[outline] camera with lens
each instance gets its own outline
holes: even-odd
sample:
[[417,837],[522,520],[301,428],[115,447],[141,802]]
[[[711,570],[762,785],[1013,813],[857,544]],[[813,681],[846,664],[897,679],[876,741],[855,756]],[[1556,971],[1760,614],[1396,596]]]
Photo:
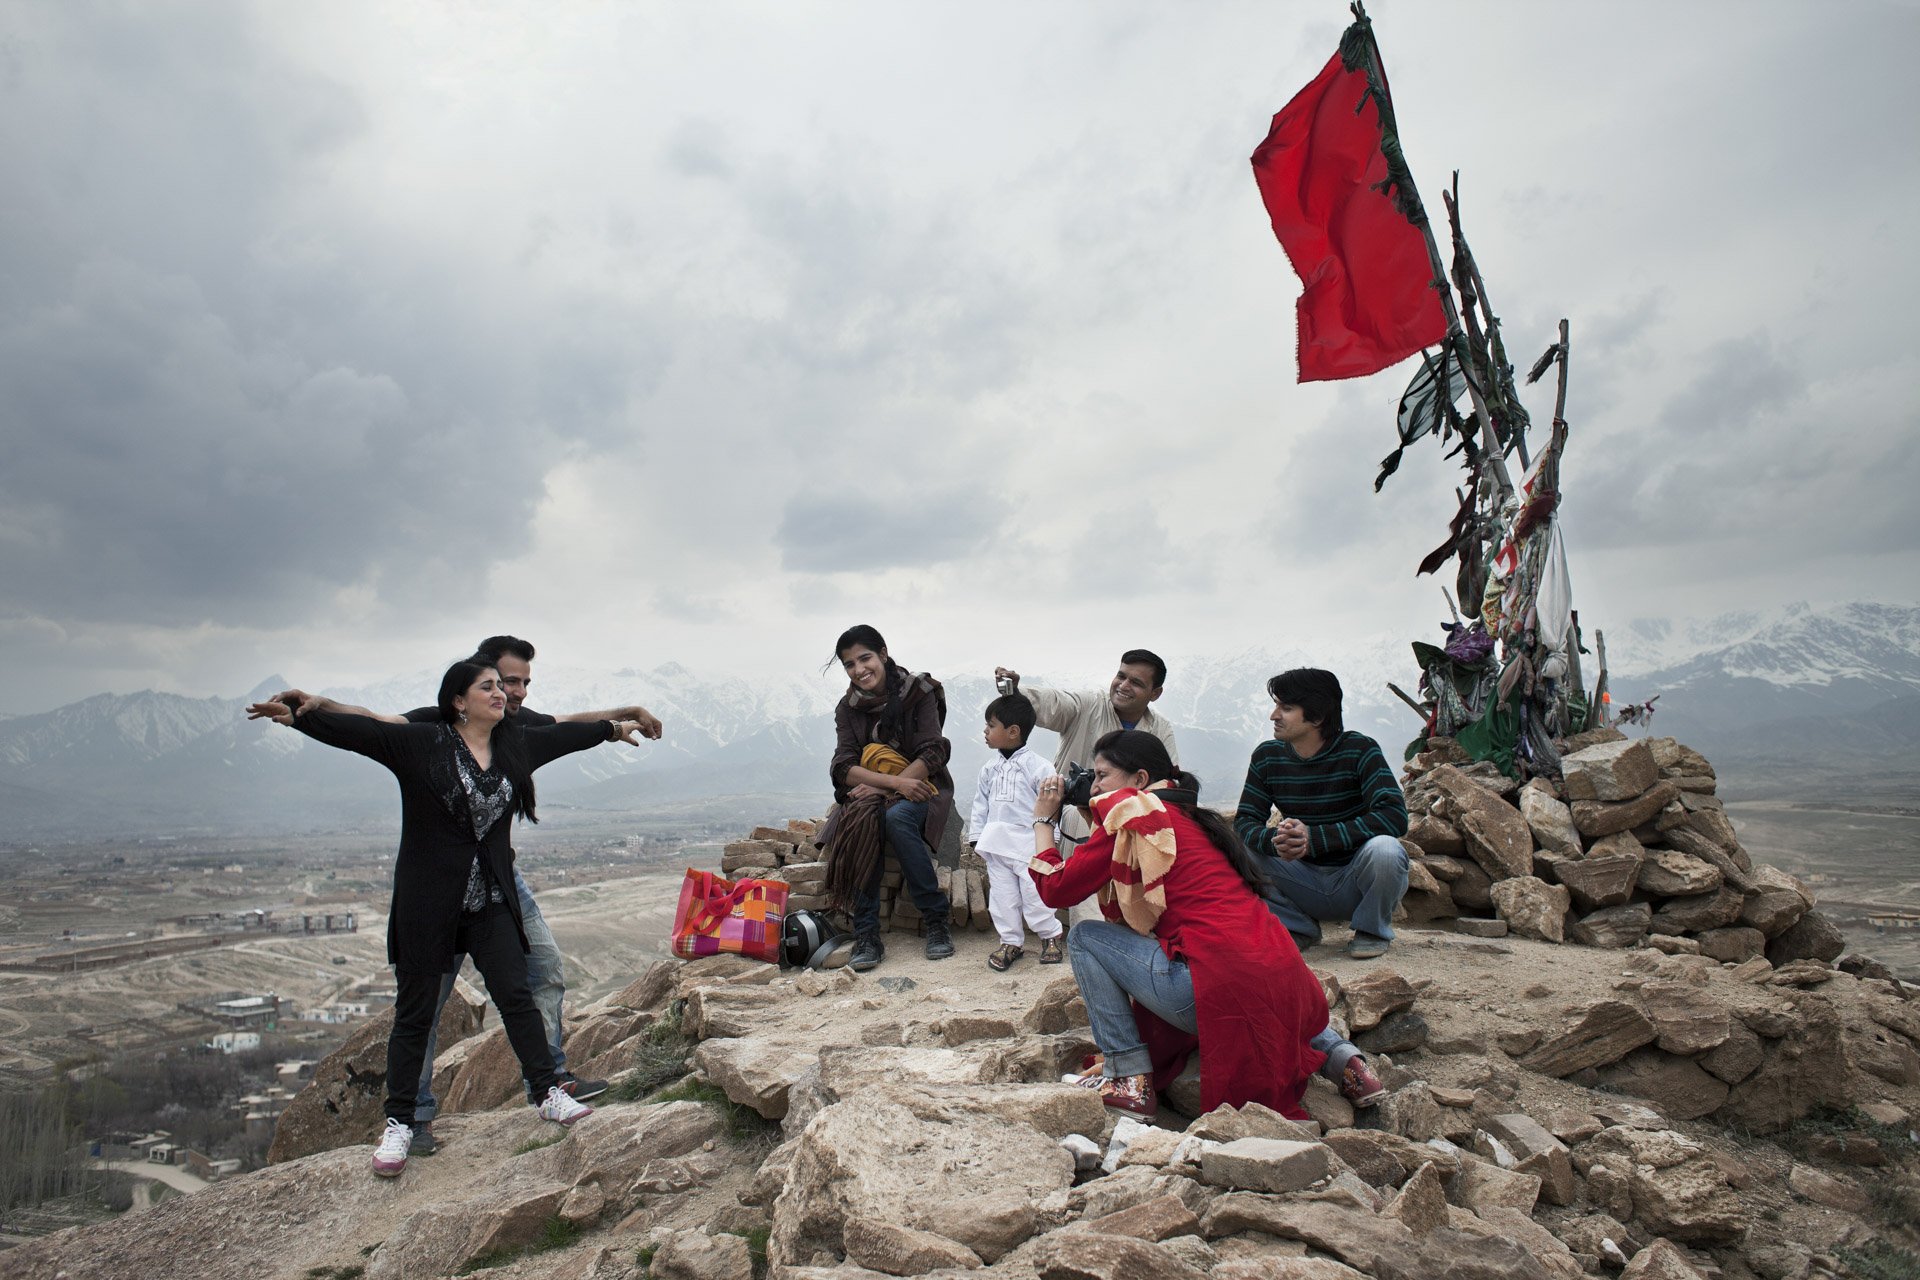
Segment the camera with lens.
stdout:
[[1071,761],[1063,777],[1062,803],[1067,807],[1090,807],[1094,778],[1094,770]]

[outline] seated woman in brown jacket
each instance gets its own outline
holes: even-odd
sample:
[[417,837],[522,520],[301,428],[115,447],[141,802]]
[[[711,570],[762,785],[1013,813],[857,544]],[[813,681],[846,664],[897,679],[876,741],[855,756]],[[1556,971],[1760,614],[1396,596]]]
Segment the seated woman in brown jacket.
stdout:
[[839,809],[823,838],[828,865],[827,889],[836,905],[851,911],[856,939],[848,967],[870,970],[885,957],[878,924],[879,890],[886,854],[890,849],[924,923],[926,957],[939,960],[955,953],[949,927],[950,904],[937,879],[932,858],[953,808],[954,786],[947,767],[952,747],[943,734],[946,709],[943,688],[928,674],[907,672],[889,657],[884,640],[875,628],[861,624],[845,631],[835,644],[835,655],[850,679],[849,691],[835,708],[836,745],[829,772]]

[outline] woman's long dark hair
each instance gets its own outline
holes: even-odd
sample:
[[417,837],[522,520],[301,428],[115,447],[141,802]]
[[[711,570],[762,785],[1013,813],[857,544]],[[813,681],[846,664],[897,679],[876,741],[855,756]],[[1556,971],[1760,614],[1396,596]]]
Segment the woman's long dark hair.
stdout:
[[843,631],[835,644],[833,662],[844,663],[845,650],[854,646],[867,647],[884,658],[888,700],[879,718],[881,738],[890,742],[901,742],[905,729],[904,703],[908,685],[907,674],[888,654],[886,643],[877,629],[867,624],[858,624]]
[[[520,728],[508,717],[503,717],[491,733],[492,764],[512,785],[514,811],[529,822],[538,822],[535,811],[535,790],[527,747]],[[456,662],[446,670],[440,686],[436,703],[446,724],[456,725],[460,719],[452,700],[457,696],[464,696],[476,681],[489,671],[498,674],[494,664],[478,655],[472,658]]]
[[1162,802],[1191,818],[1225,857],[1232,869],[1256,895],[1266,886],[1266,877],[1231,825],[1220,813],[1198,806],[1199,779],[1174,767],[1163,741],[1147,731],[1122,729],[1107,733],[1095,743],[1094,754],[1124,773],[1147,772],[1149,783],[1172,779],[1172,787],[1154,793]]

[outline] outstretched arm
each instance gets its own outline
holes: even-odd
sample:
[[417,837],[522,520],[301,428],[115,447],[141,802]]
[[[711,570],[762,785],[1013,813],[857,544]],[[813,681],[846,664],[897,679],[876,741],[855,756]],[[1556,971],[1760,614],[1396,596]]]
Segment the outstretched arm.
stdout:
[[663,729],[660,721],[643,706],[631,705],[604,710],[578,712],[555,717],[561,723],[589,723],[599,721],[630,721],[634,723],[639,734],[648,739],[657,740],[662,737]]
[[392,769],[421,744],[420,734],[433,732],[429,726],[391,723],[370,717],[305,706],[297,716],[288,704],[273,700],[250,705],[246,710],[250,719],[266,718],[290,727],[324,744],[364,755]]
[[[325,710],[374,719],[388,724],[399,724],[408,723],[404,716],[376,713],[366,708],[344,703],[297,689],[291,689],[276,694],[271,702],[282,704],[291,710],[295,717],[303,716],[310,710]],[[248,718],[262,718],[252,714],[251,706]]]
[[527,728],[524,732],[528,747],[530,767],[536,770],[566,755],[578,752],[606,742],[622,742],[637,746],[640,726],[634,721],[603,720],[593,722],[564,722]]

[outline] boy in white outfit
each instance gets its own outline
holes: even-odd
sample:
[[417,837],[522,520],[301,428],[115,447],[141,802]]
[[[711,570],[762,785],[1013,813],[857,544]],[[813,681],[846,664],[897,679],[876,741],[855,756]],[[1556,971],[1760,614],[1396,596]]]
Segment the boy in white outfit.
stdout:
[[1055,774],[1053,768],[1026,744],[1037,718],[1032,701],[1017,692],[996,698],[985,710],[985,743],[1000,754],[982,768],[969,822],[975,850],[982,856],[988,872],[990,913],[1002,944],[988,959],[988,965],[1003,972],[1024,956],[1025,925],[1042,940],[1040,964],[1057,964],[1063,960],[1062,926],[1052,909],[1042,903],[1027,871],[1033,848],[1032,828],[1035,797],[1042,782]]

